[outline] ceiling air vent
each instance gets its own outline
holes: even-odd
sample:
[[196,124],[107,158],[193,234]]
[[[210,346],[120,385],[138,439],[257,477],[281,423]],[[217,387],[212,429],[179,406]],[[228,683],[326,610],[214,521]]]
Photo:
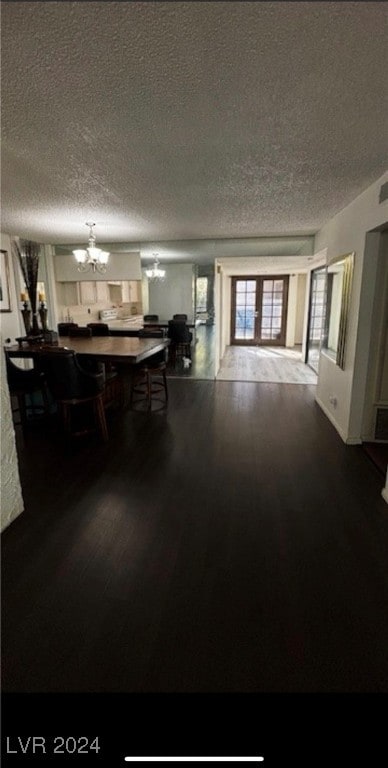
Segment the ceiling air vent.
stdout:
[[387,182],[381,186],[380,191],[379,199],[379,203],[381,203],[388,199],[388,182]]
[[388,408],[377,407],[376,411],[375,432],[375,440],[388,440]]

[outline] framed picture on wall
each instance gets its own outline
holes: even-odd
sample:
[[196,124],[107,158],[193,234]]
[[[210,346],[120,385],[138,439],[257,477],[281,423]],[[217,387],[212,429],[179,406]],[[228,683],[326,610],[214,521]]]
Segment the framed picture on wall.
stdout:
[[8,252],[2,249],[0,252],[0,312],[11,312],[10,296],[9,271]]

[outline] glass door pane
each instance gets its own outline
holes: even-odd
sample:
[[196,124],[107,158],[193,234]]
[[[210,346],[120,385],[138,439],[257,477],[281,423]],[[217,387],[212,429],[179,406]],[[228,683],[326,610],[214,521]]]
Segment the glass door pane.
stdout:
[[285,345],[286,318],[288,287],[288,276],[282,277],[258,278],[260,302],[259,303],[259,321],[257,343],[265,345]]
[[256,279],[234,279],[234,312],[232,312],[232,338],[238,341],[253,341],[255,338],[255,323],[257,315],[256,308]]

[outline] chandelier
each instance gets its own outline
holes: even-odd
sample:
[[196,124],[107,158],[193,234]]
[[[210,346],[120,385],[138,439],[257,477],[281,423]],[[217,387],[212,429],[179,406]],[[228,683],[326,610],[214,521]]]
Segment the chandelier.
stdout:
[[95,272],[105,273],[109,256],[109,252],[103,251],[96,247],[96,239],[93,230],[95,223],[87,222],[86,224],[89,228],[89,233],[88,246],[86,250],[80,249],[73,250],[73,253],[78,264],[78,271],[85,272],[91,269]]
[[165,270],[159,267],[159,259],[157,258],[157,254],[153,254],[154,258],[154,263],[152,267],[145,270],[145,274],[149,280],[163,280],[165,276]]

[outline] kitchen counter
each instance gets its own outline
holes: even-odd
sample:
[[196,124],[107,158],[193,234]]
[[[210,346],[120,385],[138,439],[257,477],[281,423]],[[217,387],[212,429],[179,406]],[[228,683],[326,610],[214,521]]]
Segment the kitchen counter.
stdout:
[[124,318],[119,318],[112,320],[108,320],[107,324],[110,330],[137,330],[142,329],[144,325],[142,316],[134,316],[136,317]]
[[[107,323],[111,336],[137,336],[139,331],[148,326],[153,325],[166,329],[168,328],[168,319],[161,319],[157,322],[144,322],[143,315],[137,315],[124,318],[102,318],[102,322]],[[187,324],[193,331],[193,337],[195,334],[195,328],[196,324],[190,318]]]

